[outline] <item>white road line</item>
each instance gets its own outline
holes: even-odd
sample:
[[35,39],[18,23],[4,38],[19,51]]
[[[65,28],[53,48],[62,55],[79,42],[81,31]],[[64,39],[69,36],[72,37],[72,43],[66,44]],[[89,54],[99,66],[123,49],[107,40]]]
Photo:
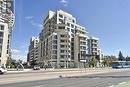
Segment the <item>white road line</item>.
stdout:
[[125,84],[127,82],[120,82],[122,83],[118,83],[121,84]]
[[108,87],[114,87],[112,86],[114,85],[110,86]]
[[34,86],[37,87],[43,87],[45,85],[40,85],[38,86]]

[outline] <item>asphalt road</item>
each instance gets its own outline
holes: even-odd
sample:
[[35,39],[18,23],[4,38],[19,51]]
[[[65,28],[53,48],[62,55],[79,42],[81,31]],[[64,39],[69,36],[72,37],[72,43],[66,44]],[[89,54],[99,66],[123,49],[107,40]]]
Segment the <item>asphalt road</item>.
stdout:
[[57,79],[43,80],[31,81],[25,82],[15,83],[0,85],[0,87],[107,87],[117,84],[124,82],[126,82],[130,80],[130,71],[122,71],[120,72],[115,72],[109,73],[99,74],[91,75],[81,76],[69,77],[65,77],[61,78],[63,77]]

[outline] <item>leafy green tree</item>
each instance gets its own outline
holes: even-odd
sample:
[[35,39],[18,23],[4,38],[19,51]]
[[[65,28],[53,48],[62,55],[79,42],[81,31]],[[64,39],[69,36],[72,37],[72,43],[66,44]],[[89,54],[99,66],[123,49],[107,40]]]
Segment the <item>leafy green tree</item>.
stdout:
[[13,65],[12,63],[13,61],[9,56],[7,60],[6,66],[11,68]]
[[123,55],[121,51],[119,51],[119,55],[118,60],[121,61],[125,61],[125,57],[124,59]]
[[17,62],[22,64],[23,61],[19,59]]
[[126,61],[130,61],[130,57],[128,55],[126,58]]
[[103,58],[102,63],[103,66],[106,66],[107,65],[107,61]]
[[92,57],[89,62],[89,66],[95,67],[97,62],[96,58],[94,57]]
[[112,62],[115,61],[117,61],[117,58],[115,56],[111,55],[112,56],[104,56],[103,60],[102,58],[102,63],[104,66],[108,66],[111,67],[112,66]]

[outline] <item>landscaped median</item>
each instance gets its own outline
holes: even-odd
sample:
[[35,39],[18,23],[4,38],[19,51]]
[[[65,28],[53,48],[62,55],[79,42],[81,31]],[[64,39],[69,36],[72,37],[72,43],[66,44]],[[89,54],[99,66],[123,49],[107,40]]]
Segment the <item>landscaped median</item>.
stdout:
[[125,82],[127,83],[123,82],[118,85],[110,86],[113,87],[130,87],[130,80],[129,82]]

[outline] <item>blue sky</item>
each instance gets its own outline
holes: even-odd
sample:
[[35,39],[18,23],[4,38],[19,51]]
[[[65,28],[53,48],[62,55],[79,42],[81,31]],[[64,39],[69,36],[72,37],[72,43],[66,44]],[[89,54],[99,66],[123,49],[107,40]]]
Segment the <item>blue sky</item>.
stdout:
[[95,36],[99,38],[100,38],[100,47],[105,55],[118,55],[118,51],[121,50],[124,55],[130,55],[130,28],[130,0],[15,0],[15,17],[16,15],[15,26],[12,35],[12,46],[13,58],[26,60],[26,57],[28,49],[29,41],[32,36],[36,36],[40,33],[43,20],[49,10],[51,10],[55,11],[61,9],[71,14],[75,17],[77,18],[78,24],[79,24],[85,27],[91,36]]

